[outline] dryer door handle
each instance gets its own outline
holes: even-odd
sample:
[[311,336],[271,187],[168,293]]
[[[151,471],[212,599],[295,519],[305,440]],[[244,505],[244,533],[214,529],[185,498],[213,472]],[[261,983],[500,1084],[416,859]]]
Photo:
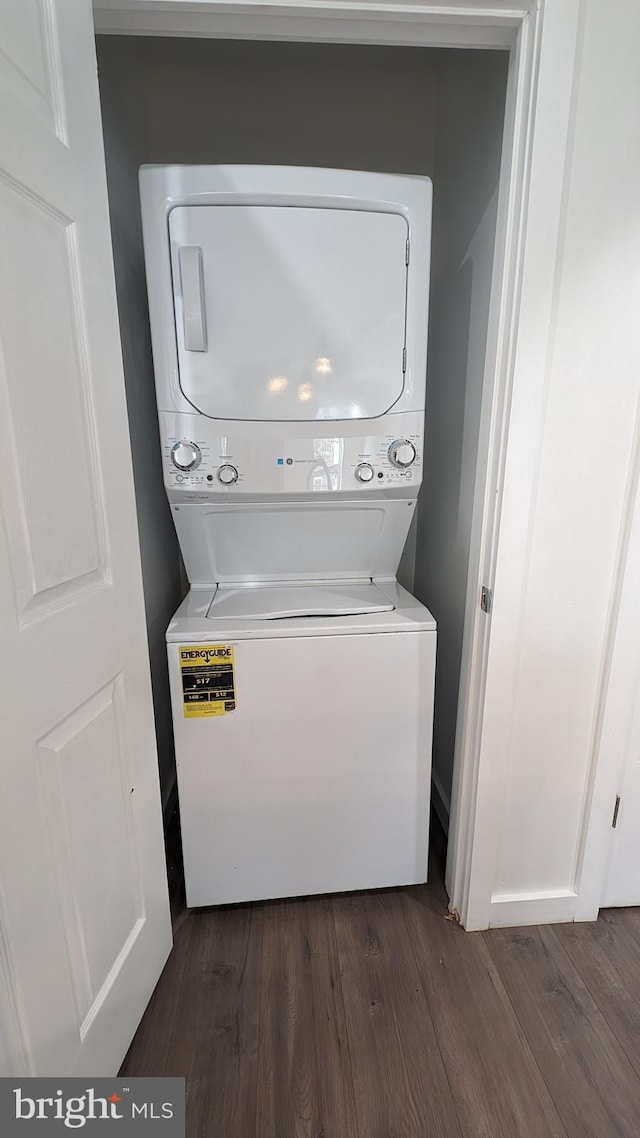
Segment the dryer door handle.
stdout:
[[186,351],[207,352],[206,312],[204,304],[204,289],[202,251],[201,247],[193,245],[179,246],[178,253],[182,291],[184,346]]

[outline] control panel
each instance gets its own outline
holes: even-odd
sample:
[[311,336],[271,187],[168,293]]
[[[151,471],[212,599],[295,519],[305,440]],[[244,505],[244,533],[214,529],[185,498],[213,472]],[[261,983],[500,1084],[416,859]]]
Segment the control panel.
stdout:
[[222,493],[259,495],[373,492],[412,487],[415,494],[422,478],[422,417],[420,412],[394,416],[396,428],[373,435],[319,435],[305,434],[268,438],[244,434],[240,423],[237,435],[219,435],[217,421],[196,415],[171,415],[167,413],[161,416],[161,427],[169,428],[163,436],[163,459],[166,489],[195,492],[200,497]]

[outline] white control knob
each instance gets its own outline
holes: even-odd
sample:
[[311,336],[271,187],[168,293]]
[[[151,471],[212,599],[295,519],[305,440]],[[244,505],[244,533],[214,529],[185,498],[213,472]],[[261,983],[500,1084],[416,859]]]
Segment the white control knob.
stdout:
[[371,481],[374,476],[374,471],[372,466],[368,463],[361,463],[355,467],[355,477],[361,482],[365,483]]
[[388,450],[388,456],[390,461],[393,465],[402,468],[410,467],[416,459],[416,450],[413,444],[409,440],[401,439],[393,442]]
[[219,468],[217,473],[218,479],[223,485],[230,485],[238,481],[238,470],[233,466],[229,464],[224,464]]
[[185,440],[180,440],[174,444],[171,450],[171,459],[173,463],[179,470],[188,471],[197,468],[201,461],[201,453],[199,448],[195,443]]

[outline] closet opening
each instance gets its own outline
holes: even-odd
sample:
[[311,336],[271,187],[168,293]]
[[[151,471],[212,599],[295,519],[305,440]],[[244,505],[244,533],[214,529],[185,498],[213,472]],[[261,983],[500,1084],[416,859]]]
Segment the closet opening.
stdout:
[[398,580],[433,612],[438,624],[433,770],[433,807],[446,834],[449,822],[461,685],[468,682],[469,624],[475,601],[478,535],[489,456],[488,424],[493,404],[492,369],[486,365],[498,229],[498,206],[510,59],[508,50],[102,35],[96,36],[114,258],[131,437],[163,803],[167,822],[175,809],[175,768],[165,640],[165,628],[188,588],[163,483],[148,316],[138,182],[138,167],[147,164],[231,164],[311,166],[430,176],[434,185],[424,467],[418,506],[398,572]]

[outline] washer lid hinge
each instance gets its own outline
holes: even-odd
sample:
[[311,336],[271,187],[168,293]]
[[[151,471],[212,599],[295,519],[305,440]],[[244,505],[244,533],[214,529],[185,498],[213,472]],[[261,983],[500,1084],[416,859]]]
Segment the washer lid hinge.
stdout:
[[408,237],[406,241],[405,258],[405,265],[408,266],[410,261],[410,240]]
[[406,373],[407,361],[407,351],[406,346],[403,350],[402,361],[402,371],[404,375]]
[[493,600],[492,592],[488,587],[483,585],[482,587],[480,604],[481,610],[487,614],[491,612]]

